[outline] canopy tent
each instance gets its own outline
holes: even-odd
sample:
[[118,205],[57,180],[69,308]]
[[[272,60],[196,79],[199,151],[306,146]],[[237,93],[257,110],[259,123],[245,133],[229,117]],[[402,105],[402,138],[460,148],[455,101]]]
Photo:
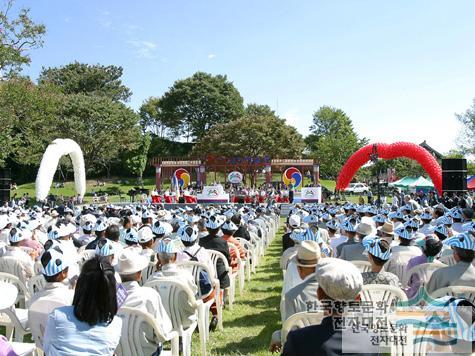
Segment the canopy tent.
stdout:
[[396,187],[406,190],[411,189],[419,190],[430,189],[434,189],[434,187],[433,183],[429,180],[421,176],[419,177],[405,177],[395,182],[391,183],[389,183],[389,186]]
[[475,176],[471,176],[467,178],[467,189],[475,189]]

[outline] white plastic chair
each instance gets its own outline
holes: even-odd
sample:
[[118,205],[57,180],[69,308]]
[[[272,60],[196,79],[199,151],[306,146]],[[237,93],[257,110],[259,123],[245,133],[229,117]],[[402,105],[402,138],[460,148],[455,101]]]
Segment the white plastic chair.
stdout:
[[87,261],[91,259],[95,256],[95,250],[89,249],[87,250],[83,250],[79,255],[79,259],[78,264],[80,269],[81,269],[83,264]]
[[228,243],[228,247],[230,251],[234,251],[235,255],[236,255],[236,259],[238,262],[238,269],[237,273],[239,284],[239,295],[242,295],[244,288],[245,281],[245,277],[246,261],[241,259],[240,254],[239,248],[233,244],[232,243]]
[[27,325],[28,323],[28,310],[24,309],[15,309],[15,301],[18,296],[18,290],[15,284],[4,281],[0,281],[0,291],[3,293],[10,293],[8,298],[12,301],[6,305],[2,306],[3,309],[0,309],[0,326],[4,326],[6,330],[5,334],[8,340],[12,341],[14,334],[14,340],[22,344],[24,336],[30,332]]
[[417,265],[410,269],[405,275],[406,280],[402,281],[403,285],[407,286],[412,276],[415,275],[417,276],[420,284],[418,289],[422,289],[425,285],[430,279],[434,271],[442,267],[446,267],[446,265],[438,261],[435,261],[431,263],[425,263]]
[[361,273],[366,272],[370,272],[371,270],[371,266],[370,262],[366,261],[360,261],[354,260],[350,262],[357,267]]
[[316,312],[302,312],[294,314],[291,316],[283,323],[281,331],[281,344],[284,345],[286,341],[289,332],[296,329],[301,328],[312,325],[319,325],[324,317],[323,311]]
[[256,270],[255,269],[254,248],[250,242],[242,238],[236,238],[236,239],[246,251],[246,270],[248,282],[250,282],[251,278],[251,272]]
[[31,296],[32,296],[36,293],[43,290],[44,289],[46,285],[46,281],[43,275],[39,273],[39,275],[32,276],[28,281],[28,289]]
[[408,273],[407,269],[407,265],[410,259],[416,256],[413,252],[408,252],[400,252],[394,253],[390,260],[385,264],[384,269],[385,271],[390,272],[396,275],[399,279],[403,288],[407,286],[402,282],[407,280],[406,274]]
[[406,295],[403,290],[397,287],[389,285],[381,284],[368,284],[362,286],[362,290],[360,293],[361,301],[384,302],[388,306],[392,305],[396,302],[405,302],[408,300]]
[[64,306],[66,304],[55,301],[49,300],[37,300],[31,304],[28,310],[28,314],[29,326],[32,336],[32,338],[35,342],[37,347],[41,349],[43,348],[43,343],[44,335],[46,328],[46,324],[48,317],[49,313],[55,309],[55,308]]
[[117,314],[122,320],[122,328],[120,342],[116,351],[117,356],[127,356],[131,355],[138,356],[148,356],[143,351],[143,347],[144,337],[141,330],[143,330],[142,325],[152,329],[153,333],[156,337],[157,347],[159,342],[171,341],[171,354],[174,356],[179,356],[179,336],[177,332],[173,331],[168,335],[162,335],[155,319],[149,314],[138,309],[125,307],[122,307]]
[[142,275],[141,280],[139,284],[142,285],[143,285],[147,282],[150,277],[154,272],[156,268],[156,263],[154,262],[149,262],[149,264],[146,268],[142,270]]
[[439,258],[439,261],[444,264],[448,266],[449,266],[453,265],[457,263],[453,254],[450,254],[443,256]]
[[466,299],[467,299],[473,303],[475,302],[475,287],[461,286],[451,286],[443,288],[442,288],[435,291],[430,295],[433,299],[440,298],[446,296],[462,297]]
[[[18,259],[13,257],[5,256],[0,258],[0,272],[7,273],[16,276],[26,287],[28,278],[27,274],[33,275],[33,267],[30,272],[25,269],[25,265],[21,263]],[[19,289],[20,299],[24,297],[23,288]],[[25,300],[25,304],[21,306],[27,306],[27,300]]]
[[19,356],[26,356],[35,355],[37,349],[34,343],[14,342],[10,343],[15,353]]
[[[206,341],[209,337],[209,327],[210,309],[213,303],[216,302],[218,323],[219,330],[223,330],[222,309],[220,294],[219,279],[212,279],[213,273],[206,264],[196,261],[184,261],[177,264],[180,268],[188,270],[193,276],[195,283],[198,287],[198,297],[203,302],[199,304],[198,315],[198,326],[200,334],[200,339],[202,343],[206,344]],[[206,272],[211,280],[212,288],[207,294],[202,295],[199,287],[200,285],[200,272],[202,271]],[[204,302],[204,299],[210,296],[214,289],[215,293],[214,298]]]
[[228,303],[231,310],[232,310],[235,297],[236,277],[237,273],[232,273],[232,270],[228,263],[227,259],[226,258],[221,252],[213,250],[208,250],[208,252],[212,261],[214,265],[215,271],[217,271],[217,264],[218,260],[222,261],[228,274],[230,280],[230,284],[228,296]]
[[16,302],[17,303],[19,303],[21,307],[24,307],[29,305],[30,293],[27,287],[24,282],[23,282],[16,276],[12,274],[3,272],[0,272],[0,281],[2,281],[13,284],[17,288],[18,292],[18,296]]
[[[146,283],[145,286],[155,289],[160,295],[164,307],[171,320],[173,326],[173,330],[177,332],[182,339],[182,348],[184,356],[191,356],[191,349],[192,335],[197,326],[197,321],[193,321],[189,326],[184,326],[179,311],[182,306],[180,303],[180,293],[186,293],[188,301],[193,308],[195,308],[197,315],[199,307],[198,305],[202,300],[197,301],[191,290],[185,285],[173,278],[169,277],[158,277]],[[203,354],[203,347],[202,352],[203,356],[206,356],[206,348]]]

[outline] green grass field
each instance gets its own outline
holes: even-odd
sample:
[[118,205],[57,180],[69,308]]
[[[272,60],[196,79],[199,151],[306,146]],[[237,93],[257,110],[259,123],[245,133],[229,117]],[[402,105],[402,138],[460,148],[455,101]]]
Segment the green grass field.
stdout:
[[[259,263],[256,273],[251,276],[251,283],[246,282],[242,297],[237,294],[233,310],[224,309],[224,330],[212,332],[207,345],[208,354],[213,355],[271,355],[268,349],[272,333],[281,327],[279,309],[282,285],[282,273],[279,264],[282,249],[281,236],[285,233],[282,226],[268,248],[264,257]],[[200,355],[199,335],[195,333],[193,338],[192,355]]]

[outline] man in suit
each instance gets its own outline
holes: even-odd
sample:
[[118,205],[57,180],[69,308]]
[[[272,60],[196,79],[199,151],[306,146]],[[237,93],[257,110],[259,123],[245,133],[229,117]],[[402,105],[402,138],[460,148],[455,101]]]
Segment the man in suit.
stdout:
[[[340,329],[335,329],[335,325],[343,318],[334,308],[329,308],[325,310],[326,317],[322,321],[320,325],[314,325],[289,332],[282,355],[286,356],[309,355],[342,355],[344,350],[346,355],[370,355],[372,354],[362,352],[362,345],[367,345],[370,340],[363,340],[364,334],[356,334],[361,342],[353,343],[344,341],[344,332]],[[317,264],[315,276],[319,284],[317,291],[317,296],[320,301],[330,302],[335,303],[345,301],[353,301],[357,299],[362,288],[363,281],[361,274],[357,268],[350,262],[334,258],[324,258]],[[356,350],[352,350],[352,345]]]
[[457,263],[454,265],[438,269],[432,275],[426,286],[426,290],[430,294],[439,289],[451,286],[464,286],[475,287],[475,266],[473,266],[472,262],[475,256],[475,237],[471,232],[467,232],[452,237],[444,241],[444,244],[452,247],[454,256]]
[[372,226],[366,222],[362,221],[357,225],[356,230],[356,235],[360,241],[358,243],[350,244],[343,247],[338,257],[344,260],[351,261],[367,261],[367,257],[363,253],[365,249],[361,242],[365,236],[371,235],[372,230]]

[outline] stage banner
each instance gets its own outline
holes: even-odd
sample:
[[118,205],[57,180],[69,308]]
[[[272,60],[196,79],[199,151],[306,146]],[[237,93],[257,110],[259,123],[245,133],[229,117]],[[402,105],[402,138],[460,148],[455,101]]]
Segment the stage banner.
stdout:
[[302,185],[303,181],[302,175],[300,171],[298,169],[294,167],[290,167],[284,171],[282,178],[283,183],[287,186],[288,186],[292,185],[294,189],[298,188]]
[[308,187],[306,188],[302,188],[301,191],[301,201],[304,203],[321,203],[322,194],[322,190],[321,187]]
[[190,175],[189,173],[186,169],[180,168],[176,170],[175,171],[172,178],[173,180],[173,184],[178,186],[182,188],[187,188],[190,183]]
[[205,186],[203,189],[202,193],[197,195],[198,204],[199,203],[229,203],[229,194],[225,193],[223,188],[220,184],[215,186]]
[[239,172],[237,171],[233,171],[229,173],[227,178],[228,182],[232,183],[233,184],[239,184],[241,183],[243,179],[243,175]]

